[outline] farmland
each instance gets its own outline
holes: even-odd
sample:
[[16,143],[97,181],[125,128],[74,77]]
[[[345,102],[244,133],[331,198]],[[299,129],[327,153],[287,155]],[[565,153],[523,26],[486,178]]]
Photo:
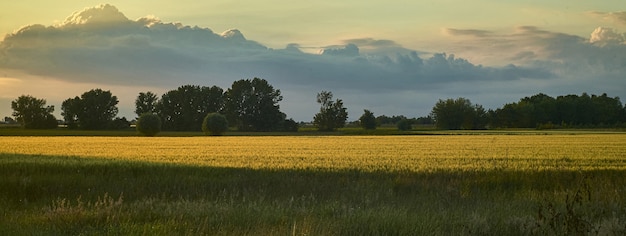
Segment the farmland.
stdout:
[[22,136],[0,137],[0,232],[12,234],[186,234],[240,235],[245,234],[287,235],[416,234],[528,234],[575,233],[624,234],[626,230],[626,136],[622,133],[549,133],[520,132],[507,135],[500,133],[394,136],[237,136],[211,137],[88,137]]

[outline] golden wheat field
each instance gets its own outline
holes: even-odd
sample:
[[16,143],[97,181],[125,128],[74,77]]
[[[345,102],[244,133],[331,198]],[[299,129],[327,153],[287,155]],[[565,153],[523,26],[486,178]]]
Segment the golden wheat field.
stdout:
[[39,155],[51,155],[171,163],[190,165],[249,168],[258,169],[323,169],[327,170],[352,169],[367,171],[423,171],[456,170],[473,171],[499,169],[508,170],[538,170],[561,169],[578,170],[607,169],[626,169],[626,134],[593,134],[567,135],[555,134],[553,135],[443,135],[421,136],[295,136],[190,137],[0,137],[0,153]]

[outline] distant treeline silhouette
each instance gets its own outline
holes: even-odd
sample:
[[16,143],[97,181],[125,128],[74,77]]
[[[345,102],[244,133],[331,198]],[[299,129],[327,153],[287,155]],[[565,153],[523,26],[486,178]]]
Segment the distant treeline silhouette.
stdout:
[[[626,126],[626,108],[617,97],[610,97],[606,94],[599,95],[568,95],[553,97],[540,93],[493,110],[486,110],[480,105],[471,103],[469,99],[463,98],[440,100],[434,106],[429,116],[416,118],[408,118],[402,115],[389,117],[384,114],[375,118],[377,125],[395,125],[400,123],[401,130],[411,129],[407,124],[434,125],[440,129],[534,128],[546,129],[555,128],[613,128]],[[193,85],[185,85],[167,92],[160,97],[151,92],[140,92],[135,102],[137,118],[146,113],[157,114],[162,121],[162,129],[170,131],[200,131],[204,117],[210,113],[220,113],[226,116],[230,125],[241,131],[297,131],[299,124],[292,119],[287,119],[285,113],[281,112],[278,104],[283,98],[280,92],[263,79],[255,78],[234,82],[231,88],[225,91],[217,86],[208,87]],[[63,122],[68,128],[91,129],[115,129],[128,128],[131,123],[125,118],[116,117],[118,100],[108,91],[94,89],[79,96],[65,100],[62,105]],[[53,112],[55,106],[46,106],[46,101],[26,94],[12,102],[13,115],[23,128],[55,128]],[[342,102],[339,110],[346,112]],[[5,122],[14,121],[9,117],[5,117]],[[321,116],[324,106],[316,116]],[[374,112],[366,111],[372,113],[361,118],[372,116]]]
[[537,128],[541,129],[562,128],[607,128],[622,127],[626,125],[626,107],[623,106],[618,97],[611,98],[604,94],[598,96],[585,93],[581,95],[567,95],[554,98],[542,93],[528,97],[522,98],[518,102],[506,104],[501,108],[493,110],[485,110],[480,104],[473,105],[469,100],[464,98],[441,100],[434,106],[430,115],[439,129],[474,129],[497,128]]

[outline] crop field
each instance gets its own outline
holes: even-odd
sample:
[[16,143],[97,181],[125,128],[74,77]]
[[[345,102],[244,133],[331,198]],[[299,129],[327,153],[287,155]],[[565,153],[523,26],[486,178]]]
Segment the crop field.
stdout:
[[491,235],[578,234],[623,235],[626,231],[626,133],[596,133],[546,134],[520,132],[513,135],[483,133],[474,135],[311,136],[144,137],[86,137],[24,136],[0,137],[0,234],[18,234],[155,235],[404,235],[447,235],[484,234]]

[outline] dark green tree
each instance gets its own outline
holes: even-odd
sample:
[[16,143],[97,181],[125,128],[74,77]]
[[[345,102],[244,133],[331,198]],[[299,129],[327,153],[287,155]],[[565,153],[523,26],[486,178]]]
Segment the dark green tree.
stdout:
[[373,130],[374,128],[375,130],[377,125],[376,118],[372,112],[366,109],[365,109],[363,114],[359,119],[360,126],[364,129]]
[[228,130],[228,122],[227,118],[223,115],[218,113],[210,113],[208,114],[207,114],[203,121],[202,128],[203,132],[208,135],[218,136],[221,135]]
[[163,121],[163,130],[188,131],[200,131],[204,117],[210,113],[223,111],[224,103],[224,94],[222,88],[215,86],[210,87],[190,85],[185,85],[163,94],[160,100],[157,104],[157,111]]
[[68,128],[73,129],[78,128],[78,114],[82,109],[80,97],[76,96],[75,98],[70,98],[63,101],[61,108],[62,112],[61,115],[63,116],[65,123],[66,124]]
[[143,113],[138,119],[136,125],[136,130],[140,133],[146,136],[154,136],[160,132],[161,130],[161,124],[162,126],[161,120],[159,116],[153,113]]
[[298,132],[299,128],[299,124],[295,121],[292,119],[287,119],[283,122],[283,126],[282,130],[288,132]]
[[397,122],[397,126],[398,130],[403,131],[407,131],[412,129],[412,124],[411,120],[407,119],[403,119]]
[[11,106],[14,111],[12,114],[21,125],[23,128],[30,129],[49,129],[56,128],[58,124],[56,118],[52,114],[54,111],[54,106],[46,106],[46,99],[39,99],[29,95],[22,95],[15,100],[11,102]]
[[149,91],[145,93],[141,91],[135,101],[135,105],[136,107],[135,112],[139,118],[142,114],[149,113],[157,113],[157,104],[159,100],[156,94],[153,93]]
[[483,107],[479,105],[473,105],[469,99],[463,98],[453,99],[439,100],[433,108],[431,114],[431,115],[435,121],[436,127],[440,129],[481,129],[485,127],[488,121],[487,117],[487,113]]
[[605,93],[599,96],[592,95],[591,99],[594,107],[596,115],[593,118],[593,123],[597,125],[615,125],[626,121],[623,117],[622,105],[619,97],[611,98]]
[[70,98],[66,100],[62,103],[62,114],[69,128],[77,127],[89,130],[108,129],[113,127],[112,122],[118,112],[118,108],[117,107],[118,101],[117,97],[112,95],[111,91],[105,91],[101,89],[93,89],[84,93],[80,97]]
[[97,130],[109,128],[118,111],[117,105],[119,101],[116,96],[113,96],[111,92],[100,89],[93,89],[82,94],[79,100],[73,102],[78,111],[75,111],[80,128],[88,130]]
[[286,118],[285,114],[281,112],[278,104],[283,98],[279,89],[275,89],[266,80],[258,78],[235,81],[232,85],[226,92],[226,100],[225,105],[227,117],[231,123],[236,125],[239,130],[246,131],[270,131],[280,129],[282,123]]
[[324,91],[317,94],[317,102],[321,104],[320,111],[314,117],[313,123],[317,127],[319,131],[333,131],[337,129],[345,126],[346,121],[348,117],[347,109],[344,108],[342,100],[340,99],[333,101],[333,96],[332,92]]

